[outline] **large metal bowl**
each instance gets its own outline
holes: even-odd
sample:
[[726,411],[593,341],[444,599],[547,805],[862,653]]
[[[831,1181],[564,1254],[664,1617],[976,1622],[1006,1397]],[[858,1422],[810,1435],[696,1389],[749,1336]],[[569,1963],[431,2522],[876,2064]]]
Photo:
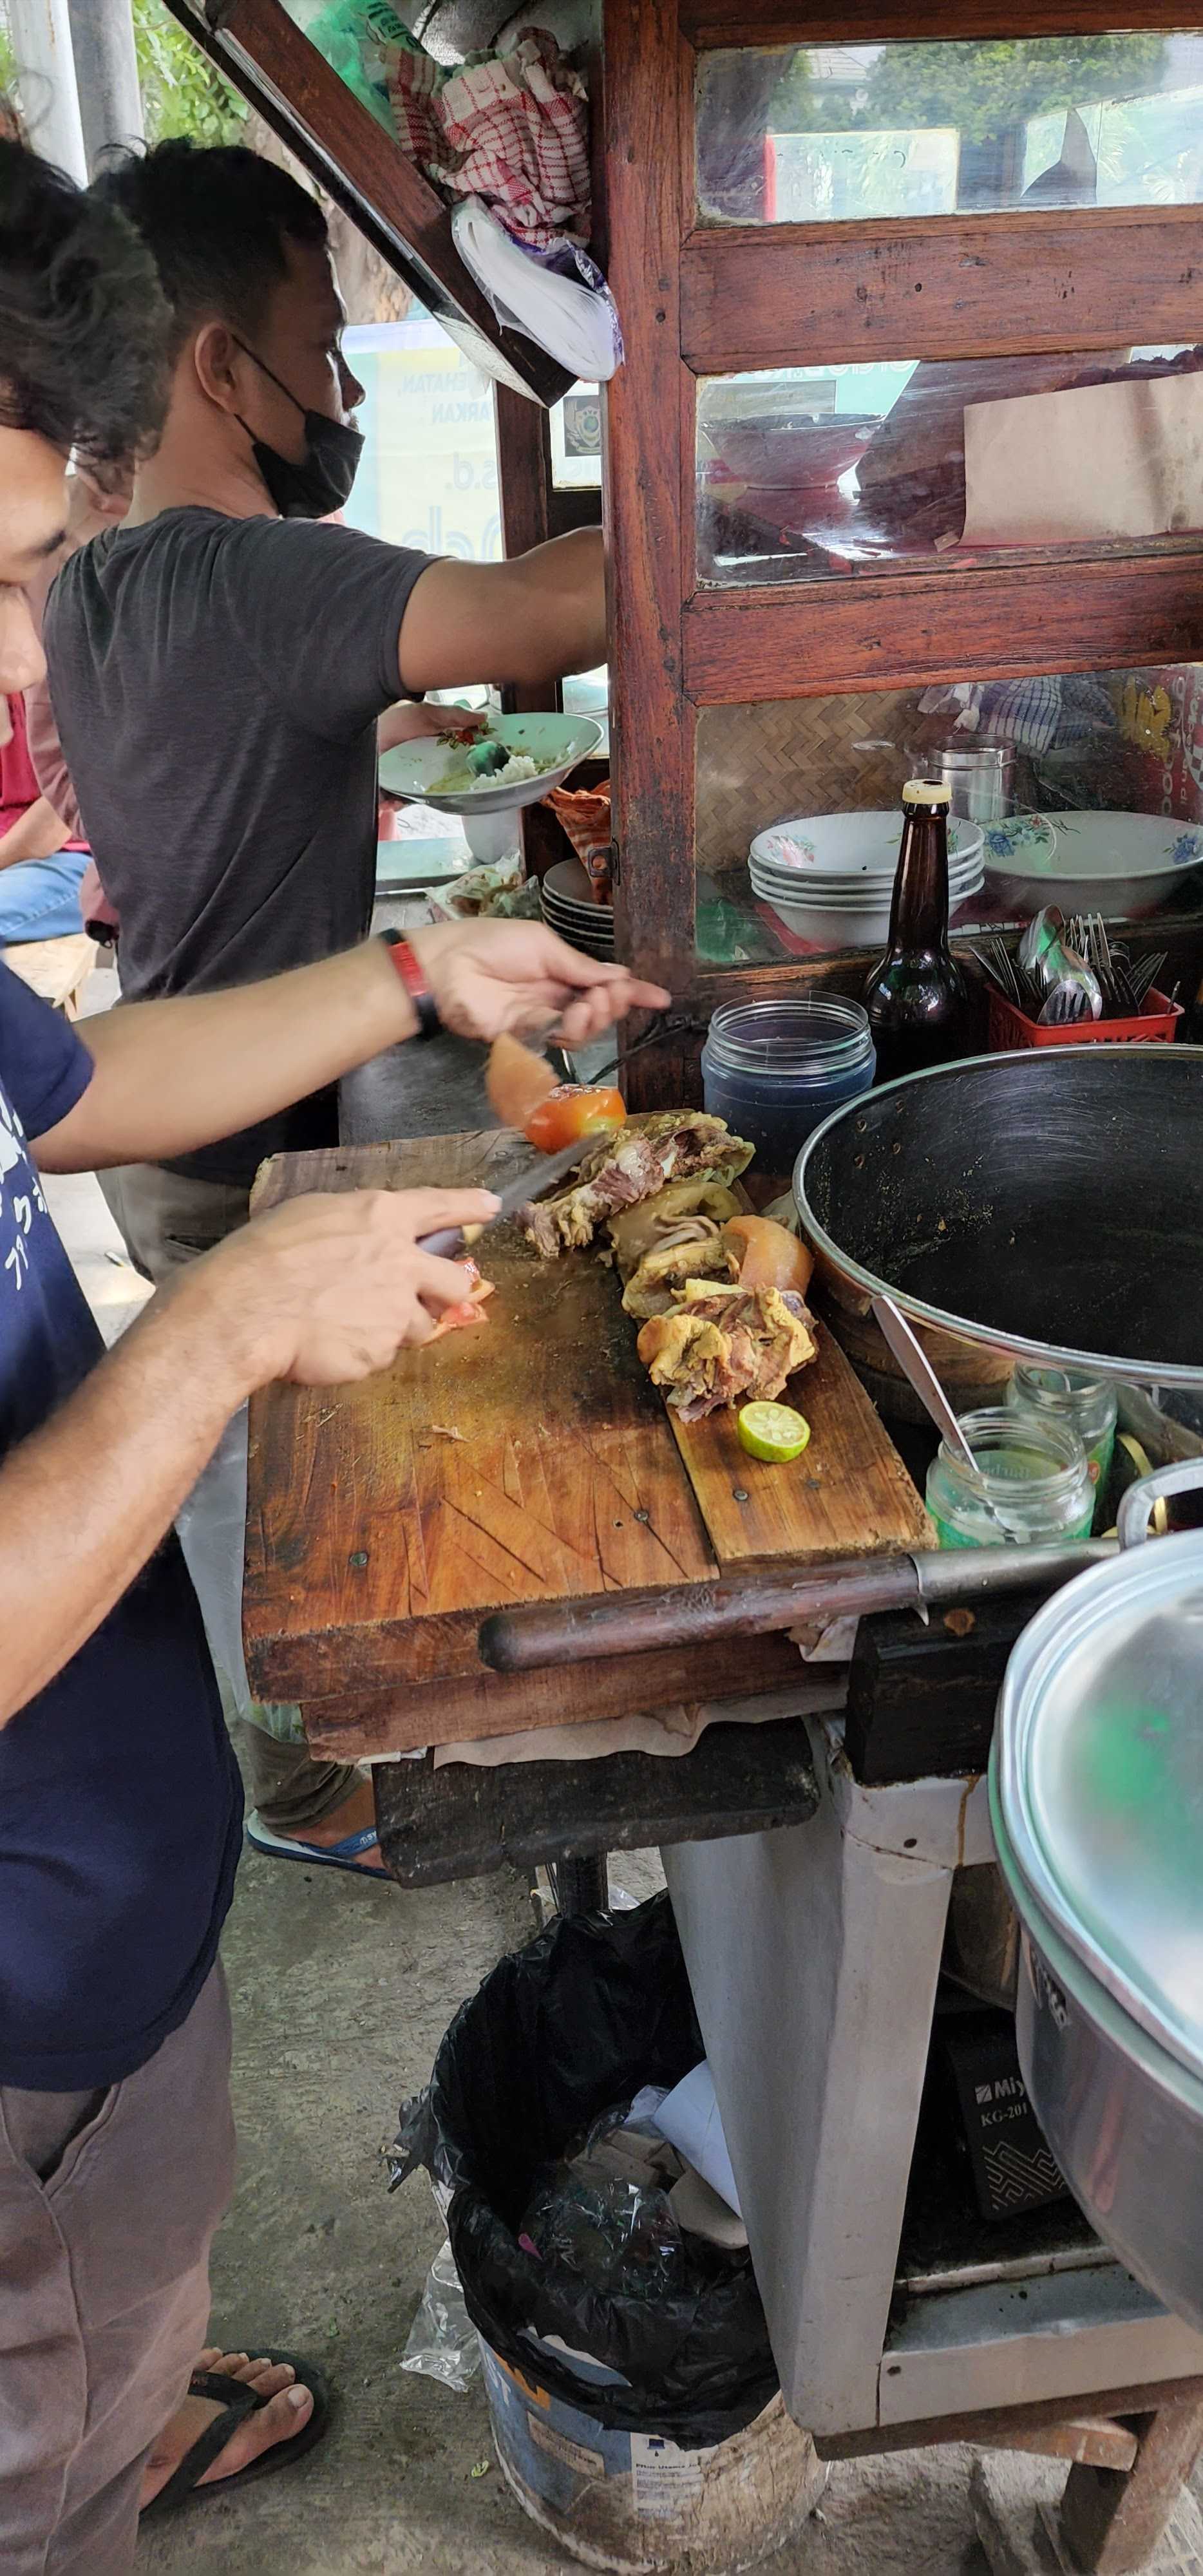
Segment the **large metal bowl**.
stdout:
[[872,1296],[886,1290],[919,1327],[971,1348],[1160,1386],[1203,1390],[1203,1048],[1119,1045],[1056,1048],[968,1060],[894,1082],[837,1110],[806,1142],[795,1169],[795,1197],[823,1281],[847,1311],[864,1316]]
[[1197,1866],[1203,1813],[1203,1747],[1197,1718],[1203,1685],[1203,1532],[1161,1538],[1076,1579],[1047,1602],[1022,1635],[1008,1665],[991,1756],[991,1814],[1000,1867],[1023,1928],[1016,2015],[1020,2061],[1036,2115],[1061,2170],[1100,2236],[1147,2287],[1203,2333],[1203,1888]]

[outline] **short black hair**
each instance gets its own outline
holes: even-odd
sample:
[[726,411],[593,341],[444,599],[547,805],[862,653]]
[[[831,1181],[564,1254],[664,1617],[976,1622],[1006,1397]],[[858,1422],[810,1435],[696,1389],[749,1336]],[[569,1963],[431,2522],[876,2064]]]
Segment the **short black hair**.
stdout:
[[152,256],[172,312],[173,356],[205,321],[218,320],[247,335],[254,334],[273,290],[287,275],[286,242],[324,245],[329,235],[321,206],[280,166],[242,145],[199,147],[184,139],[171,139],[148,151],[126,153],[97,179],[93,189],[132,222]]
[[100,465],[133,460],[152,446],[161,429],[168,391],[167,350],[168,314],[152,260],[126,220],[15,140],[0,140],[0,426],[35,432],[64,453],[72,449]]

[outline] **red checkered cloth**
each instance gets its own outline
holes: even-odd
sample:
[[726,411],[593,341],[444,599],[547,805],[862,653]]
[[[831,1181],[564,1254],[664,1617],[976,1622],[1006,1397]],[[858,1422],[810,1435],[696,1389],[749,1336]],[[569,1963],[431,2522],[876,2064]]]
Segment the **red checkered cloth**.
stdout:
[[439,188],[456,197],[479,196],[518,242],[543,251],[565,241],[587,247],[591,220],[587,92],[551,34],[529,28],[503,54],[481,58],[450,72],[414,46],[387,46],[383,60],[401,147]]

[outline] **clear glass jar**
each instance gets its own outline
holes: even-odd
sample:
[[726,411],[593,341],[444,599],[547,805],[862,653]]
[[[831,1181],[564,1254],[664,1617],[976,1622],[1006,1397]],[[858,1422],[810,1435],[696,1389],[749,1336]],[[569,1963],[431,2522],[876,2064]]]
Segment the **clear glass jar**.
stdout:
[[1077,1372],[1018,1364],[1008,1391],[1008,1405],[1045,1423],[1056,1420],[1073,1426],[1086,1450],[1092,1480],[1097,1492],[1105,1489],[1113,1456],[1117,1419],[1117,1394],[1112,1382]]
[[1063,1544],[1090,1535],[1094,1512],[1094,1487],[1084,1445],[1070,1422],[1041,1419],[1008,1406],[981,1409],[960,1418],[981,1470],[986,1494],[1004,1526],[1002,1530],[983,1507],[981,1488],[962,1461],[942,1442],[928,1474],[925,1498],[942,1548],[1006,1544],[1006,1533],[1018,1544]]
[[712,1016],[701,1059],[706,1112],[725,1118],[734,1131],[754,1144],[764,1171],[789,1176],[802,1144],[830,1112],[871,1087],[875,1069],[875,1054],[866,1013],[859,1003],[838,995],[806,995],[720,1006]]

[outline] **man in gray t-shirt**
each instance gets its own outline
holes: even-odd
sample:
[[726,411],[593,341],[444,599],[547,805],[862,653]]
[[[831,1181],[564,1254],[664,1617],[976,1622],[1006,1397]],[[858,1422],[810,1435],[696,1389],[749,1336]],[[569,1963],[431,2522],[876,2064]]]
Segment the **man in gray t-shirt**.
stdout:
[[[136,999],[213,988],[317,959],[360,938],[371,920],[376,850],[376,719],[400,697],[481,680],[530,684],[598,663],[605,653],[601,535],[585,530],[509,563],[481,566],[393,547],[327,520],[348,498],[360,444],[350,417],[363,394],[341,358],[342,311],[319,205],[276,165],[239,147],[206,151],[172,142],[123,164],[97,184],[132,220],[154,255],[176,320],[172,395],[162,443],[138,469],[128,520],[73,556],[53,587],[44,624],[51,693],[62,746],[103,883],[120,919],[122,990]],[[227,1220],[226,1193],[244,1193],[266,1151],[332,1135],[328,1103],[190,1156],[173,1174],[217,1188],[208,1216]]]
[[[70,558],[49,595],[44,632],[55,721],[102,882],[119,915],[123,992],[139,999],[218,988],[310,962],[355,943],[371,922],[376,856],[376,719],[399,698],[482,680],[534,685],[605,659],[601,533],[581,530],[511,562],[484,567],[393,548],[330,521],[348,497],[361,444],[350,417],[362,394],[341,357],[342,312],[320,207],[283,170],[246,150],[168,143],[107,173],[97,187],[120,206],[153,253],[175,321],[170,404],[162,442],[138,467],[129,519]],[[104,1190],[135,1261],[157,1282],[244,1220],[255,1167],[271,1150],[334,1141],[334,1100],[322,1097],[168,1166],[133,1167],[105,1175]],[[371,1794],[344,1765],[316,1764],[263,1711],[247,1739],[261,1848],[345,1853],[346,1865],[373,1866]]]

